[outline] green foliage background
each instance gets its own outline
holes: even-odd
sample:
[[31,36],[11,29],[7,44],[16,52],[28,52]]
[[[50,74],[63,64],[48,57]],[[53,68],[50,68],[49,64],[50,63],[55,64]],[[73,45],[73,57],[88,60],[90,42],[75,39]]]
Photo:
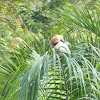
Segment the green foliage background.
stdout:
[[[8,0],[1,0],[0,3],[0,100],[100,100],[100,16],[100,0]],[[50,45],[50,39],[56,34],[64,35],[63,36],[65,40],[70,42],[69,47],[71,51],[70,55],[62,53],[56,50],[56,52]],[[15,44],[12,45],[12,41],[17,38],[16,37],[20,38],[22,42],[18,41],[14,42]],[[62,60],[58,57],[62,54]]]

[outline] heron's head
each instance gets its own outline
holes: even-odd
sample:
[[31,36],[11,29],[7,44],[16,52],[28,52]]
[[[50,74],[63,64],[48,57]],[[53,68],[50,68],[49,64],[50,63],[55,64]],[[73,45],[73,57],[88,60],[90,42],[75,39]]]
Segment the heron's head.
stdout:
[[51,45],[53,46],[57,45],[60,41],[64,43],[65,43],[65,42],[62,35],[55,35],[51,40]]

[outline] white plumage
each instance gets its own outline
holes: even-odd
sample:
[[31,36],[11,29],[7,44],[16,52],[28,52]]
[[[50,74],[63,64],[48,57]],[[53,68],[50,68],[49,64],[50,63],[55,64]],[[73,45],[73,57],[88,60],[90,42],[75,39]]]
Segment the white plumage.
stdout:
[[55,49],[59,49],[61,52],[70,54],[70,52],[69,48],[67,44],[60,41],[57,45],[54,46]]

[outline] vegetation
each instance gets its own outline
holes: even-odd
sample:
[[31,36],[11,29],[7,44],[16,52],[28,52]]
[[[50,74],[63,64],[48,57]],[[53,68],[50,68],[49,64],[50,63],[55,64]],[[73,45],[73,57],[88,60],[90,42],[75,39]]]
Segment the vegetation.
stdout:
[[[8,0],[0,1],[0,100],[100,100],[100,16],[100,0]],[[62,34],[65,40],[70,42],[70,46],[71,54],[65,54],[60,52],[56,50],[50,46],[50,39],[56,34]],[[63,55],[61,60],[60,55]]]

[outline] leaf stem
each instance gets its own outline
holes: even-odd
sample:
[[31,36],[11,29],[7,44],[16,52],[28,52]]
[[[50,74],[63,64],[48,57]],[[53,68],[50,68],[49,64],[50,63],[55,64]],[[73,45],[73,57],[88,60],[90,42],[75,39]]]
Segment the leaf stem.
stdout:
[[66,90],[65,88],[66,92],[67,96],[66,95],[66,100],[68,100],[68,89],[67,88],[68,86],[66,81],[67,81],[65,76],[64,67],[62,65],[62,59],[61,61],[61,66],[63,75],[65,86]]

